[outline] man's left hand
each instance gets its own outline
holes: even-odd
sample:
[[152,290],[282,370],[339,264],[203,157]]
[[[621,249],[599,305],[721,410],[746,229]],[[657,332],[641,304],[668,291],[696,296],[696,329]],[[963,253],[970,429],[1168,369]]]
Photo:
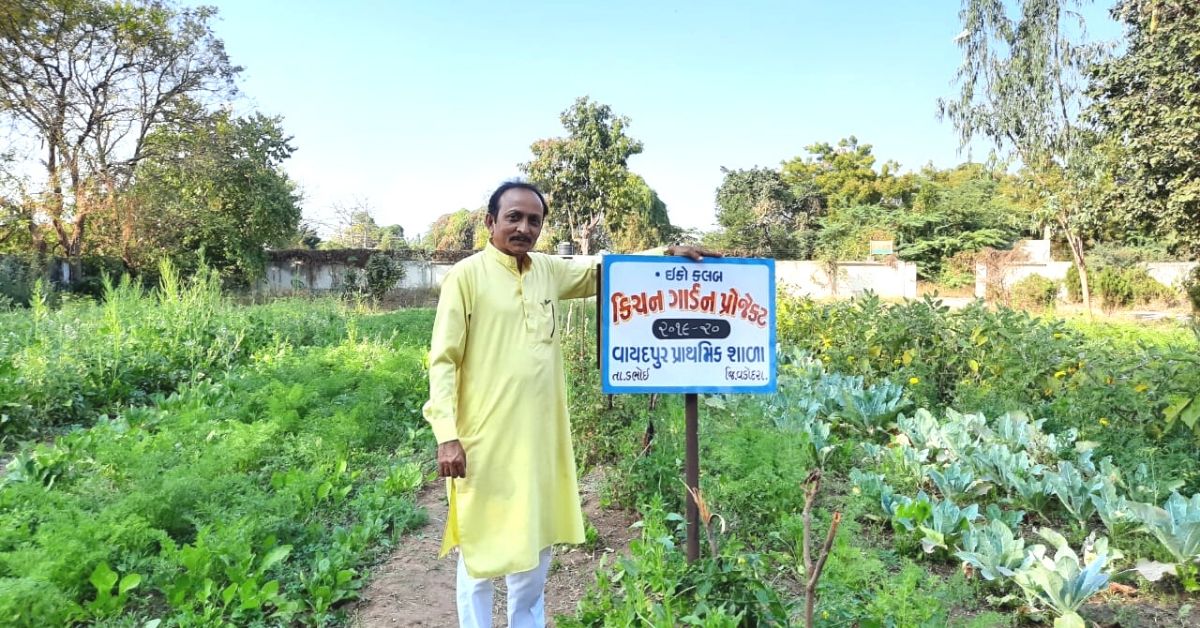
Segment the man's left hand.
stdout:
[[688,257],[694,261],[699,262],[705,257],[721,258],[722,254],[705,248],[685,245],[671,245],[666,250],[667,255]]

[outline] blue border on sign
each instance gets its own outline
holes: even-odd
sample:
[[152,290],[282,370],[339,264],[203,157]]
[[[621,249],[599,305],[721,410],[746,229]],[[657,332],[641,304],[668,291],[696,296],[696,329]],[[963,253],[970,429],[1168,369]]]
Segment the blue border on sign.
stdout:
[[[774,259],[750,258],[706,258],[701,263],[681,256],[606,255],[602,259],[602,278],[601,293],[597,295],[598,305],[598,314],[601,318],[601,372],[602,394],[693,393],[718,394],[768,394],[777,392],[776,307],[775,268]],[[772,288],[769,295],[769,382],[758,386],[616,386],[610,384],[609,370],[611,310],[610,266],[614,263],[672,263],[715,265],[756,265],[768,267],[768,281]]]

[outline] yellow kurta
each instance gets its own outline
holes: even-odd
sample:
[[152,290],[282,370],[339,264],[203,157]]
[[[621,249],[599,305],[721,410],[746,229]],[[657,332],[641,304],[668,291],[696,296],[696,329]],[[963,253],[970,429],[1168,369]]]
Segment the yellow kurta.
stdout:
[[454,265],[443,282],[433,331],[429,361],[430,397],[423,410],[439,444],[458,439],[466,451],[466,478],[448,481],[449,508],[441,555],[458,545],[470,576],[485,578],[531,570],[539,564],[539,551],[553,544],[584,542],[584,531],[569,424],[557,314],[560,300],[594,295],[595,267],[531,252],[531,264],[521,273],[514,258],[489,245],[482,251]]

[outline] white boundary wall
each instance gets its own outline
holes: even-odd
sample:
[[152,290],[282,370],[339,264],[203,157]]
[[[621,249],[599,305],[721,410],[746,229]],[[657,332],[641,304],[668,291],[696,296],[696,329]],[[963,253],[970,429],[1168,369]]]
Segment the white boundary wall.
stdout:
[[[1026,263],[1009,265],[1005,270],[1003,284],[1005,288],[1010,288],[1018,282],[1032,275],[1038,275],[1054,281],[1064,281],[1069,269],[1073,266],[1073,262],[1050,262],[1034,264]],[[1183,280],[1190,271],[1200,263],[1196,262],[1152,262],[1139,264],[1146,269],[1149,275],[1166,286],[1179,288]],[[986,298],[987,270],[983,264],[977,264],[976,273],[975,296],[979,298]]]
[[[917,298],[917,268],[915,263],[898,261],[892,264],[868,262],[842,262],[838,264],[837,282],[829,281],[825,263],[813,261],[781,261],[776,261],[776,283],[792,294],[817,298],[847,298],[871,291],[882,298]],[[284,294],[299,290],[309,290],[321,292],[338,290],[344,273],[353,266],[336,263],[322,263],[311,266],[282,262],[268,263],[265,276],[258,289],[269,294]],[[397,284],[396,289],[428,289],[438,287],[453,264],[427,261],[404,261],[405,278]],[[599,256],[559,256],[585,263],[599,263]]]
[[917,299],[917,267],[915,263],[898,261],[892,264],[869,262],[839,262],[837,266],[836,281],[831,280],[826,263],[815,261],[776,261],[776,283],[792,295],[816,298],[849,298],[870,291],[880,297],[898,299],[908,298]]

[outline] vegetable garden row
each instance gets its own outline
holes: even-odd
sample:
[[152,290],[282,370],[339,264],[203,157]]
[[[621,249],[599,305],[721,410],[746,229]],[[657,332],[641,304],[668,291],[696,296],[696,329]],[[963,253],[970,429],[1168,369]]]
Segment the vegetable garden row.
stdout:
[[[643,538],[601,570],[575,616],[559,618],[559,625],[793,625],[803,616],[805,488],[819,469],[823,479],[811,525],[819,541],[838,512],[841,519],[817,591],[815,623],[828,626],[1015,625],[1023,623],[1153,625],[1194,623],[1200,541],[1200,349],[1192,329],[1061,321],[975,305],[953,312],[932,299],[892,305],[867,297],[837,304],[780,299],[780,391],[774,396],[706,397],[702,406],[703,498],[712,514],[705,558],[689,566],[682,554],[682,406],[677,400],[600,396],[590,332],[579,305],[564,312],[573,424],[580,466],[605,468],[607,505],[641,510]],[[432,440],[419,415],[427,390],[424,362],[432,316],[426,309],[377,314],[323,299],[238,306],[205,274],[184,282],[167,271],[162,289],[149,293],[129,285],[110,286],[102,303],[34,301],[32,309],[0,314],[0,623],[35,626],[80,623],[114,626],[313,625],[345,622],[346,601],[355,598],[375,559],[425,520],[413,497],[431,477]]]

